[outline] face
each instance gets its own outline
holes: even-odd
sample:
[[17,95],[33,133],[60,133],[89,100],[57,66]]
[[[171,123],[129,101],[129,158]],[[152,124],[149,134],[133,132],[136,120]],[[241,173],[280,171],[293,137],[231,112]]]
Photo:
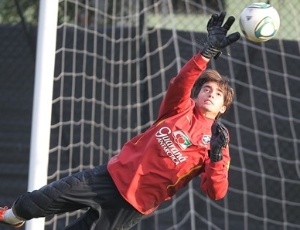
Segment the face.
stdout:
[[201,113],[206,117],[213,119],[215,119],[218,114],[220,113],[224,113],[226,109],[224,105],[224,95],[221,89],[216,82],[206,82],[202,87],[196,99],[195,100],[196,106],[200,112]]

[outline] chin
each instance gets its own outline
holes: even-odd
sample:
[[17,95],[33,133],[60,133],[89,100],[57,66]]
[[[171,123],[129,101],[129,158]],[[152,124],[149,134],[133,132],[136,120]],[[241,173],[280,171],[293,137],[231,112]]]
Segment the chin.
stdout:
[[214,113],[214,111],[211,107],[213,106],[210,105],[204,105],[203,107],[202,105],[202,110],[205,111],[212,113]]

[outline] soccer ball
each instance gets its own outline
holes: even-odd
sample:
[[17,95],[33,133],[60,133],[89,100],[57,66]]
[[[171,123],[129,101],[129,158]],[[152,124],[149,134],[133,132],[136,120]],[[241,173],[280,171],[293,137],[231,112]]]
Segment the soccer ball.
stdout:
[[270,5],[266,3],[253,3],[246,6],[240,15],[239,22],[240,28],[245,37],[249,40],[255,42],[264,42],[269,40],[275,36],[280,26],[280,18],[278,13],[275,8]]

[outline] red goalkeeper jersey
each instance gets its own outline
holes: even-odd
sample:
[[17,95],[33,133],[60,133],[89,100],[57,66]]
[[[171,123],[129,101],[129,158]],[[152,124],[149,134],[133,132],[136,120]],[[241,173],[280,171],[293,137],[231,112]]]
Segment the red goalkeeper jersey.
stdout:
[[186,63],[177,76],[171,80],[164,99],[161,105],[158,117],[154,124],[147,130],[143,133],[131,139],[124,145],[119,154],[110,159],[108,163],[108,169],[119,191],[126,200],[140,212],[144,214],[148,214],[154,211],[162,202],[171,198],[177,191],[185,186],[196,176],[201,176],[200,187],[209,197],[216,200],[224,197],[228,188],[228,171],[230,159],[228,146],[223,149],[223,160],[219,162],[211,163],[207,153],[210,147],[211,127],[213,120],[204,117],[196,111],[195,102],[190,98],[191,90],[196,80],[206,67],[207,63],[200,55],[196,55]]

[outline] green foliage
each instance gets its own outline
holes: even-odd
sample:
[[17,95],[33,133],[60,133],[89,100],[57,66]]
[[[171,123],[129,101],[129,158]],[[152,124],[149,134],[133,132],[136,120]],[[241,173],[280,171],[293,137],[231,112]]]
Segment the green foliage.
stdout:
[[[39,0],[0,0],[0,24],[8,24],[12,25],[17,24],[21,22],[23,18],[26,23],[33,25],[37,25],[38,21],[39,4]],[[75,10],[75,4],[67,1],[61,1],[59,5],[58,19],[60,23],[64,21],[66,22],[70,22],[74,20]]]
[[21,0],[23,1],[15,0],[0,0],[0,24],[17,24],[21,22],[23,17],[26,23],[33,24],[31,25],[36,25],[38,20],[38,18],[39,0]]

